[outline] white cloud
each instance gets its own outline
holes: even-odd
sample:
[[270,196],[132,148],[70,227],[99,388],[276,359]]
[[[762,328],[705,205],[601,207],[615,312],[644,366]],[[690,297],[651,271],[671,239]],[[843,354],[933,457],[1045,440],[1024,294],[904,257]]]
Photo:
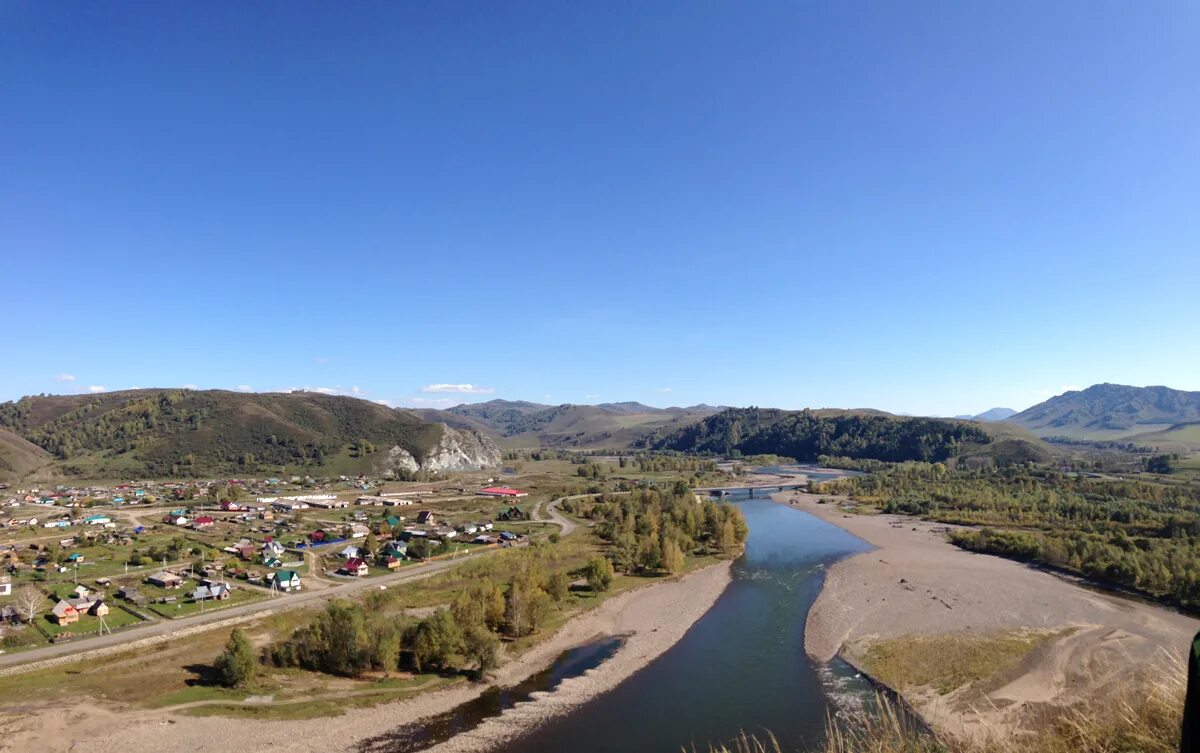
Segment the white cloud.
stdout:
[[586,394],[583,398],[590,400],[599,398],[599,394]]
[[182,385],[182,389],[194,390],[198,389],[198,385],[188,383],[190,384],[186,384]]
[[351,387],[350,392],[355,395],[357,395],[361,394],[361,390],[359,386],[356,385]]
[[328,395],[334,395],[339,393],[338,389],[327,387],[317,387],[315,390],[316,392]]
[[103,386],[94,385],[88,387],[88,391],[92,393],[99,393],[106,392],[107,388]]
[[56,380],[64,382],[72,382],[76,381],[76,376],[69,374],[64,373],[56,376]]
[[253,392],[253,387],[249,385],[241,384],[242,385],[237,385],[236,389],[241,392]]
[[668,393],[672,392],[672,388],[670,387],[660,387],[655,390],[656,392],[663,393]]
[[490,394],[494,392],[493,388],[470,384],[432,384],[421,387],[421,391],[427,393],[445,393],[468,394]]
[[138,390],[142,389],[142,387],[135,385],[128,388],[130,390]]
[[389,407],[395,407],[394,401],[386,399],[377,399],[373,402]]

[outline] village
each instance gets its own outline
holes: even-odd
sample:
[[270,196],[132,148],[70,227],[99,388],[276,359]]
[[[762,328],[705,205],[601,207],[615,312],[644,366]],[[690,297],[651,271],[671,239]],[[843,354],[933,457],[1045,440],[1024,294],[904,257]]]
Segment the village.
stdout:
[[0,650],[10,653],[279,598],[305,591],[325,591],[362,580],[382,579],[438,559],[451,559],[490,550],[525,545],[542,526],[532,522],[526,492],[499,483],[493,478],[460,478],[452,482],[394,483],[362,477],[319,480],[295,477],[288,479],[228,479],[188,482],[144,482],[20,489],[0,488]]

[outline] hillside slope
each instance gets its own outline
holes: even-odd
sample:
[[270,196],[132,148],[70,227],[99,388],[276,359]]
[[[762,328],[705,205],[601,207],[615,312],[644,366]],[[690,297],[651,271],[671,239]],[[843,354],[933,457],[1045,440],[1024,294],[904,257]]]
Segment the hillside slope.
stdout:
[[965,449],[992,443],[992,437],[978,425],[966,422],[936,419],[896,417],[869,411],[786,411],[775,409],[746,408],[727,410],[680,429],[652,434],[641,439],[637,445],[650,449],[726,454],[735,451],[745,454],[776,454],[812,462],[822,455],[891,461],[919,460],[942,461],[955,457]]
[[1152,448],[1158,452],[1185,454],[1200,450],[1200,422],[1176,424],[1165,430],[1136,434],[1128,437],[1128,441],[1133,444]]
[[1109,384],[1099,384],[1080,391],[1070,391],[1034,406],[1007,420],[1029,429],[1040,436],[1059,436],[1084,439],[1114,439],[1168,429],[1175,425],[1200,422],[1200,392],[1186,392],[1161,386],[1143,387]]
[[464,456],[475,456],[483,465],[499,463],[499,452],[489,440],[423,421],[415,416],[365,400],[314,393],[247,393],[169,389],[147,389],[89,395],[30,397],[0,405],[0,423],[53,456],[59,469],[70,475],[123,475],[156,476],[309,469],[308,471],[370,472],[392,467],[437,469],[440,464],[462,465]]
[[29,473],[52,463],[54,459],[50,453],[26,440],[9,429],[0,428],[0,481],[7,481],[19,479]]

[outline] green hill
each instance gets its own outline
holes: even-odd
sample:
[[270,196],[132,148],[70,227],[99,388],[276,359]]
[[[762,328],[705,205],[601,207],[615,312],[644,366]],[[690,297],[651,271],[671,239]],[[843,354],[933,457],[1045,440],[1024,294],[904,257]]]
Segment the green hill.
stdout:
[[992,440],[986,443],[967,443],[959,454],[958,459],[965,462],[980,459],[989,459],[997,465],[1003,466],[1027,463],[1048,463],[1057,457],[1063,457],[1070,454],[1067,450],[1060,448],[1053,448],[1030,430],[1004,421],[984,420],[976,423]]
[[1200,450],[1200,422],[1194,422],[1175,425],[1163,430],[1130,436],[1127,441],[1136,445],[1150,447],[1159,452],[1186,454]]
[[0,428],[0,482],[18,479],[40,468],[50,465],[54,459],[51,454],[21,437],[9,429]]
[[367,400],[305,392],[256,394],[175,389],[146,389],[88,395],[27,397],[0,405],[0,424],[55,458],[55,465],[67,475],[106,476],[164,476],[303,469],[328,472],[366,472],[386,463],[391,448],[402,448],[421,464],[444,437],[444,427]]
[[1080,391],[1071,391],[1055,397],[1019,413],[1008,420],[1043,437],[1058,436],[1076,439],[1115,440],[1166,430],[1180,424],[1200,422],[1200,393],[1176,390],[1161,386],[1143,387],[1109,384],[1099,384]]
[[638,446],[650,449],[728,454],[736,450],[744,455],[773,454],[814,462],[821,455],[890,461],[920,460],[941,461],[955,457],[962,451],[990,444],[993,438],[981,427],[969,422],[924,418],[895,417],[876,411],[787,411],[775,409],[729,409],[682,428],[652,433],[639,441]]

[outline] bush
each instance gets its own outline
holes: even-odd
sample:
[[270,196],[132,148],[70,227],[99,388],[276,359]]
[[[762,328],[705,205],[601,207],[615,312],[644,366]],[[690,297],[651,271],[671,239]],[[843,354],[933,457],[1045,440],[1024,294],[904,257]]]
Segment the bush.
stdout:
[[218,656],[214,664],[220,683],[227,687],[243,687],[253,680],[257,673],[258,663],[255,650],[247,635],[240,629],[234,629],[223,653]]
[[605,557],[598,556],[591,559],[586,568],[586,576],[589,587],[596,592],[607,591],[611,586],[614,576],[614,570],[611,562]]

